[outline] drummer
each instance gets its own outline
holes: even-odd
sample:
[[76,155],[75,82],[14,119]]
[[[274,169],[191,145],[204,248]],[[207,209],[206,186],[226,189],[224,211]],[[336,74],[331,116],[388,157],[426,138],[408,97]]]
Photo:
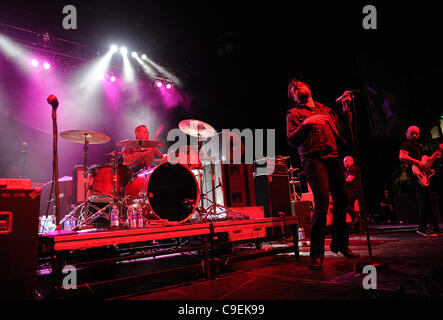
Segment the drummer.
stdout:
[[[155,161],[156,161],[155,157],[162,159],[165,156],[156,148],[141,148],[125,147],[122,149],[123,155],[123,165],[128,166],[135,171],[138,171],[143,169],[152,167]],[[145,125],[140,125],[135,128],[135,136],[136,140],[149,140],[149,131]]]

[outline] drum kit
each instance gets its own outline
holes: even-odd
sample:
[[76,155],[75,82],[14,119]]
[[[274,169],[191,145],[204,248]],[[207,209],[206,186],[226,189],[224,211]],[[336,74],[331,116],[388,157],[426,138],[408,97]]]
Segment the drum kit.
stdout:
[[[207,123],[197,120],[190,119],[181,121],[179,127],[181,131],[198,139],[196,146],[184,146],[176,150],[174,161],[169,161],[167,156],[156,166],[135,172],[129,167],[121,164],[122,152],[113,151],[105,155],[111,157],[110,163],[87,166],[88,149],[90,144],[102,144],[111,141],[110,137],[98,132],[83,130],[73,130],[62,132],[59,136],[69,141],[83,144],[83,169],[84,201],[78,205],[60,221],[60,225],[68,225],[70,230],[79,230],[96,228],[96,221],[105,221],[104,226],[129,228],[163,224],[176,224],[193,220],[197,214],[201,217],[207,216],[209,211],[215,213],[217,204],[213,198],[211,207],[205,209],[200,203],[205,196],[202,192],[202,181],[203,169],[202,162],[199,156],[199,144],[205,139],[210,138],[216,134],[215,129]],[[118,147],[136,148],[138,153],[160,147],[163,143],[153,140],[123,140],[114,144]],[[216,188],[213,182],[212,189]]]

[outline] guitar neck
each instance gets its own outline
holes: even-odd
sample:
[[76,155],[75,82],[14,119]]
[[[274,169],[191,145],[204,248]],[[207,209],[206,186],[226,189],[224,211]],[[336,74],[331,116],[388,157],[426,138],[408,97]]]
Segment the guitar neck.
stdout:
[[431,167],[437,158],[439,154],[439,153],[443,148],[443,144],[442,144],[438,147],[440,148],[436,151],[434,153],[428,160],[427,166],[430,167]]

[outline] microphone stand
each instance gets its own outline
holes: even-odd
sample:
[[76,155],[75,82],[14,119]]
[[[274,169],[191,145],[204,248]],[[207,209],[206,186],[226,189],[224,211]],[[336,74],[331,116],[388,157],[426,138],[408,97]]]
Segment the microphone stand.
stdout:
[[50,95],[47,100],[52,107],[52,112],[53,134],[53,174],[54,178],[53,182],[55,187],[55,209],[56,213],[55,217],[56,219],[55,223],[57,232],[61,230],[60,219],[60,203],[59,192],[58,169],[58,161],[57,140],[58,136],[57,129],[57,117],[56,110],[58,106],[58,102],[56,96]]
[[[345,114],[348,121],[355,158],[355,163],[359,168],[359,159],[360,159],[355,136],[354,128],[353,124],[354,124],[352,116],[355,115],[355,109],[354,96],[351,90],[349,93],[350,100],[340,97],[341,102],[343,107],[343,113]],[[372,249],[370,239],[366,210],[365,199],[362,184],[361,173],[358,182],[359,180],[360,202],[361,200],[360,212],[363,219],[361,220],[365,221],[365,227],[368,249],[369,257],[372,258]],[[352,111],[349,105],[352,100]],[[355,122],[355,131],[357,131],[357,126]]]

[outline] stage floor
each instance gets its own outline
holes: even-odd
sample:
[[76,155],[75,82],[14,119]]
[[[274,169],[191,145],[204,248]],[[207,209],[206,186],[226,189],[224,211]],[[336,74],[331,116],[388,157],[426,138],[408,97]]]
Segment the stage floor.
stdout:
[[[379,225],[371,228],[370,235],[373,258],[369,259],[366,234],[350,234],[350,248],[362,256],[356,259],[348,259],[329,251],[330,237],[326,239],[326,253],[323,270],[314,272],[309,269],[309,247],[300,247],[300,255],[297,260],[293,252],[283,253],[227,263],[213,279],[199,277],[192,273],[171,275],[166,278],[152,280],[143,284],[129,285],[112,290],[96,290],[86,293],[78,298],[85,299],[93,298],[116,300],[173,301],[180,306],[180,301],[206,301],[252,300],[265,301],[320,300],[425,299],[443,299],[443,237],[423,237],[417,234],[414,226]],[[368,264],[375,264],[377,272],[377,289],[364,289],[362,268]],[[171,260],[178,265],[183,262],[189,263],[196,259],[194,255],[179,254],[173,260],[157,259],[157,268],[163,269],[162,263],[171,267]],[[145,269],[149,262],[140,260],[124,264],[125,272]],[[264,242],[262,249],[291,246],[287,241]]]

